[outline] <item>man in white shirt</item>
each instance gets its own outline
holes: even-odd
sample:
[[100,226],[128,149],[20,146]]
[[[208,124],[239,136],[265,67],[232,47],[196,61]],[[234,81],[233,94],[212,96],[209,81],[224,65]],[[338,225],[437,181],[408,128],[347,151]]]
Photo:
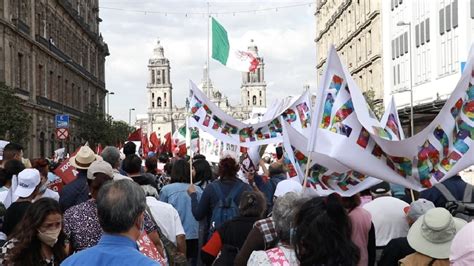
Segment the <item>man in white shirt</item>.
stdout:
[[147,204],[155,221],[165,236],[172,242],[176,245],[179,252],[186,254],[186,242],[185,233],[178,213],[176,209],[170,204],[164,202],[158,201],[156,198],[149,196],[146,197]]
[[409,227],[404,210],[409,204],[401,200],[391,196],[390,186],[387,182],[383,182],[371,188],[371,192],[374,200],[364,205],[363,208],[370,212],[375,229],[377,256],[381,255],[381,252],[390,240],[395,238],[406,237],[408,233]]

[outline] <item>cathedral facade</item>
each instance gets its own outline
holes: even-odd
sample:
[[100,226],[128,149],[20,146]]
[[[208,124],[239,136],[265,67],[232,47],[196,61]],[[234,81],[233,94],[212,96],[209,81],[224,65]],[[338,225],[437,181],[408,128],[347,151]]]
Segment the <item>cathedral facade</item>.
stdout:
[[[146,131],[150,134],[155,131],[159,138],[163,138],[166,133],[171,132],[171,134],[184,124],[187,113],[185,107],[179,107],[172,102],[173,96],[173,87],[170,78],[170,61],[165,57],[163,47],[158,40],[153,52],[153,56],[149,59],[148,66],[149,78],[147,83],[148,105],[148,121]],[[203,77],[199,87],[207,96],[211,101],[228,114],[241,121],[245,120],[249,118],[254,108],[266,108],[266,83],[264,79],[264,59],[258,55],[258,47],[251,42],[248,49],[260,62],[258,68],[253,72],[242,72],[241,95],[241,103],[235,106],[231,105],[228,98],[218,89],[214,87],[210,78],[208,78],[208,72],[206,66],[203,71]],[[185,99],[182,103],[185,104]]]

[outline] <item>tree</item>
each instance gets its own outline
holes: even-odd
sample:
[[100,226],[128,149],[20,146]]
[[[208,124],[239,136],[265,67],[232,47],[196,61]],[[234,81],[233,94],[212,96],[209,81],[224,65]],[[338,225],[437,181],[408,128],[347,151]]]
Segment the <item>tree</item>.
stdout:
[[383,102],[381,99],[375,99],[375,94],[374,90],[368,90],[364,92],[363,93],[364,97],[368,105],[368,108],[373,111],[375,116],[380,120],[381,116],[382,116],[384,111]]
[[103,110],[96,105],[89,105],[84,113],[80,116],[78,124],[79,130],[79,137],[88,142],[91,147],[95,147],[97,144],[106,145],[115,145],[126,140],[129,134],[133,129],[126,123],[122,121],[114,121],[112,117],[105,114]]
[[32,118],[23,108],[24,100],[16,96],[14,90],[2,82],[0,85],[0,139],[2,139],[26,145],[29,140],[29,136],[28,132],[31,124]]

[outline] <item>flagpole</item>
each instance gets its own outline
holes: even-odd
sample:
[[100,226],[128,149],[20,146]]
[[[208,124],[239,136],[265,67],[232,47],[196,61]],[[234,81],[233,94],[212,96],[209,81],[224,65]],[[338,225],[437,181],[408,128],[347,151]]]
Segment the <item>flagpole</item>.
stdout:
[[309,173],[309,171],[311,167],[311,159],[312,153],[311,151],[309,152],[308,161],[306,165],[306,169],[303,183],[303,188],[302,192],[304,193],[305,189],[306,191],[307,184],[307,180]]
[[207,82],[207,91],[206,96],[208,97],[212,96],[210,94],[209,76],[210,68],[209,69],[210,61],[210,17],[211,19],[210,12],[210,6],[208,1],[207,3],[207,78],[206,76]]

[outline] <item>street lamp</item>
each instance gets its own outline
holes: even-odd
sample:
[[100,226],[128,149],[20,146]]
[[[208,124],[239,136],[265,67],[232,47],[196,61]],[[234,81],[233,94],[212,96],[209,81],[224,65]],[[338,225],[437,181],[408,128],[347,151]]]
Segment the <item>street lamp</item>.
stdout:
[[116,93],[107,91],[107,115],[111,114],[109,112],[110,99],[109,101],[109,95],[116,95],[114,94]]
[[414,134],[414,121],[413,100],[413,96],[412,75],[412,52],[413,54],[411,39],[412,41],[411,28],[411,22],[409,22],[399,21],[396,25],[401,27],[406,26],[408,26],[409,34],[409,41],[408,41],[410,49],[409,50],[409,62],[410,68],[409,66],[410,72],[410,82],[409,86],[410,96],[410,122],[411,136],[415,135]]
[[129,124],[131,127],[131,112],[136,110],[134,109],[136,108],[130,108],[129,111]]

